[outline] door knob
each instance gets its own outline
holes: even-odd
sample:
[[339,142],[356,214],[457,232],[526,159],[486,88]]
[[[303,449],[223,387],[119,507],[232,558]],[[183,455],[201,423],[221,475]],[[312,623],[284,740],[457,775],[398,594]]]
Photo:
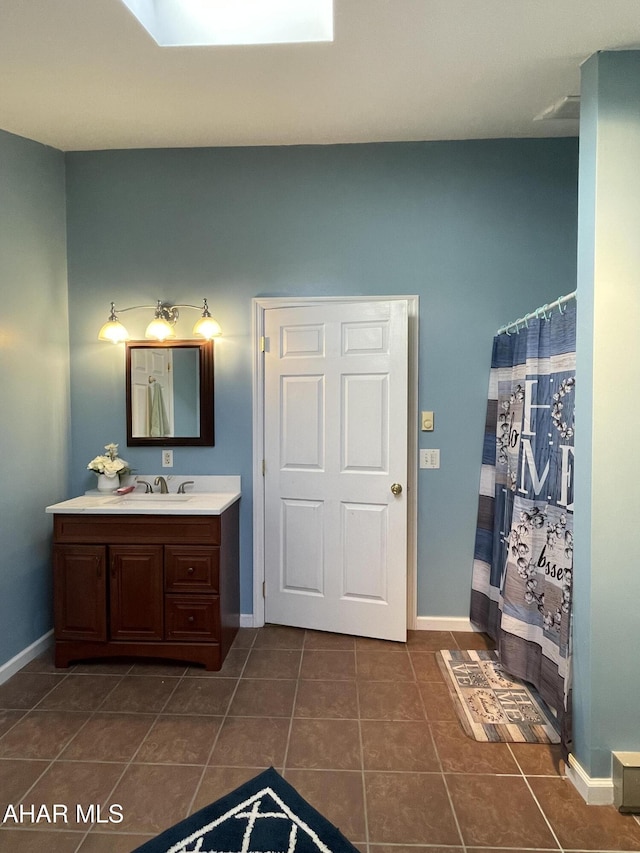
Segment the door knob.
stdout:
[[391,485],[391,492],[396,496],[400,495],[402,491],[402,485],[398,483],[395,483]]

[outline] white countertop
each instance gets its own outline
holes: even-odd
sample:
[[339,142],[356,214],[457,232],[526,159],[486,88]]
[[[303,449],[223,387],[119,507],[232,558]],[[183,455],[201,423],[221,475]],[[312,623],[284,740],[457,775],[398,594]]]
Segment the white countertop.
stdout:
[[[195,480],[195,490],[182,494],[171,493],[167,494],[154,493],[146,494],[140,489],[122,496],[94,491],[46,507],[46,512],[52,514],[106,514],[149,515],[220,515],[241,497],[240,484],[240,477],[227,477],[203,476],[201,477],[184,477],[179,480]],[[147,476],[141,476],[140,479],[152,480]]]
[[135,493],[122,496],[106,495],[84,495],[45,507],[47,513],[88,514],[109,514],[198,515],[219,515],[241,497],[241,492],[219,492],[217,493],[193,493],[188,495],[166,494],[168,495]]

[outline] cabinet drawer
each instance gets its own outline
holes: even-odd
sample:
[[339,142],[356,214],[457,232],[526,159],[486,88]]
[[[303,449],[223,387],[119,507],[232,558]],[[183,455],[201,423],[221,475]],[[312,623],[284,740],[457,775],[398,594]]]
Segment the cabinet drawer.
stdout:
[[205,595],[167,595],[165,599],[165,639],[202,641],[203,640],[219,640],[220,636],[219,611],[219,596]]
[[165,546],[165,588],[166,592],[215,593],[219,592],[219,547],[176,546]]
[[221,545],[221,516],[151,515],[90,515],[61,513],[54,515],[54,541],[58,543],[83,544],[163,544],[167,542],[184,544],[209,545]]

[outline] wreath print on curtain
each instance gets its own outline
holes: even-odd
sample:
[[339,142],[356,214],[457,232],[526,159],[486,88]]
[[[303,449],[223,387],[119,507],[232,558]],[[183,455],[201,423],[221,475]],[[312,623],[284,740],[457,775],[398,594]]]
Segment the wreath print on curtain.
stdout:
[[575,365],[575,302],[547,319],[534,319],[516,334],[495,336],[494,340],[482,470],[471,600],[471,620],[495,640],[502,664],[508,672],[533,684],[558,715],[566,752],[570,741],[571,606],[573,571],[573,468]]

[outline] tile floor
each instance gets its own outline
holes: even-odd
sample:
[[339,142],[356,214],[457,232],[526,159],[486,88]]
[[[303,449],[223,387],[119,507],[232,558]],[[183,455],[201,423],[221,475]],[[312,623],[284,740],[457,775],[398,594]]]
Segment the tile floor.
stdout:
[[[33,662],[0,687],[0,822],[10,805],[59,807],[60,821],[66,804],[68,822],[15,825],[9,818],[0,829],[0,850],[15,853],[127,853],[152,836],[272,765],[364,853],[440,853],[458,851],[640,851],[640,822],[609,807],[588,807],[563,775],[557,748],[540,745],[477,744],[462,733],[435,660],[435,650],[485,644],[483,635],[413,632],[405,645],[271,626],[260,629],[241,630],[220,674],[180,665],[104,663],[55,670],[49,654]],[[101,823],[76,823],[76,805],[101,805]],[[109,823],[109,806],[122,806],[123,822]]]

